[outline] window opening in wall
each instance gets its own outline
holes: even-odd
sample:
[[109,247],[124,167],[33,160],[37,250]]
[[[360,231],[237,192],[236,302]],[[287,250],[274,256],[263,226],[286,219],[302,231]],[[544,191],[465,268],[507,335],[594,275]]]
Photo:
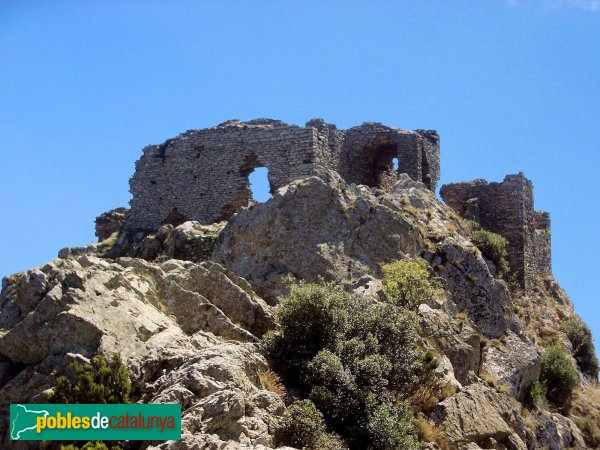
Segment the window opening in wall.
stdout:
[[256,167],[249,175],[250,187],[252,198],[255,202],[260,203],[266,202],[268,200],[272,197],[270,190],[270,184],[268,178],[268,169],[265,167]]
[[393,167],[396,172],[399,170],[399,165],[398,158],[393,158],[392,161]]

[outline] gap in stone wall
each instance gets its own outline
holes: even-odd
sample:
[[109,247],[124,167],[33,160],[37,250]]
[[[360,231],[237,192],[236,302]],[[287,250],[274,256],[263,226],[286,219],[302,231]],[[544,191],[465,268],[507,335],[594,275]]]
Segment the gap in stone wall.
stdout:
[[397,157],[394,157],[392,160],[393,167],[396,172],[400,171],[399,170],[399,161]]
[[268,177],[268,169],[265,167],[257,167],[250,173],[248,177],[250,185],[251,195],[253,200],[258,203],[262,203],[268,201],[272,196],[270,190],[270,185]]

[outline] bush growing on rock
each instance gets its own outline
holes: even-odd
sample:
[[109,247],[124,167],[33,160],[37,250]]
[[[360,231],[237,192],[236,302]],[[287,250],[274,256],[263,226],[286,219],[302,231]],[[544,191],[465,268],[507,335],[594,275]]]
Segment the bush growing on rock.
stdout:
[[508,242],[505,238],[498,234],[481,228],[477,222],[468,220],[464,220],[463,225],[468,231],[471,239],[481,252],[484,258],[493,262],[496,267],[496,276],[503,279],[510,271],[507,248]]
[[64,374],[57,377],[54,391],[50,399],[54,403],[90,403],[99,404],[128,403],[131,390],[131,383],[128,369],[121,360],[120,355],[114,354],[109,365],[103,356],[97,356],[91,360],[91,364],[81,364],[75,361],[71,362],[69,366],[72,373],[70,378]]
[[284,424],[280,432],[281,436],[281,443],[299,448],[305,448],[311,450],[342,450],[346,448],[339,437],[332,433],[327,433],[327,429],[325,421],[322,414],[310,400],[297,400],[288,407],[284,420]]
[[576,319],[569,319],[561,323],[561,329],[567,336],[573,347],[573,355],[581,370],[595,379],[598,379],[599,365],[594,345],[591,331],[587,325],[580,320]]
[[375,450],[403,449],[408,450],[418,450],[420,447],[418,440],[415,436],[415,431],[412,424],[413,414],[406,402],[401,402],[393,403],[388,401],[373,405],[369,408],[368,415],[368,429],[372,444],[371,448]]
[[357,295],[348,293],[341,287],[332,283],[311,283],[302,282],[290,286],[290,294],[282,299],[276,313],[279,327],[266,335],[263,342],[267,353],[288,383],[296,386],[301,396],[308,397],[321,412],[332,429],[346,439],[352,448],[392,449],[409,448],[415,440],[410,422],[412,414],[404,402],[431,373],[438,362],[417,345],[416,319],[414,313],[389,303],[376,303]]
[[567,404],[571,396],[573,389],[577,383],[579,378],[576,370],[568,356],[560,346],[551,346],[542,354],[541,363],[541,373],[540,380],[546,386],[548,399],[558,406]]
[[421,259],[408,259],[393,262],[382,266],[383,276],[383,287],[385,292],[392,301],[398,306],[412,310],[416,310],[420,304],[429,302],[433,299],[440,298],[444,295],[443,287],[439,281],[431,278],[431,270],[427,262]]

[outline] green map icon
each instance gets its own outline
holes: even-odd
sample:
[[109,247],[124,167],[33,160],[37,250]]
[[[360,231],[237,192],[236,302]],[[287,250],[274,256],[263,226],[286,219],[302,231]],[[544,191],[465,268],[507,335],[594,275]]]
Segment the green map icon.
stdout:
[[45,410],[35,410],[29,409],[22,405],[18,404],[14,405],[11,405],[10,418],[10,436],[12,440],[26,439],[27,431],[36,429],[37,421],[37,417],[41,416],[46,418],[49,414],[49,412]]

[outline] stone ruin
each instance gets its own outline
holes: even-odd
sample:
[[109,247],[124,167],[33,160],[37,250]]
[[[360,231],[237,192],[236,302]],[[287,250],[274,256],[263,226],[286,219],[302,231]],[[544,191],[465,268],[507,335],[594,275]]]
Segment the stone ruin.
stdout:
[[489,182],[480,179],[468,182],[449,184],[442,186],[440,194],[445,203],[463,217],[477,222],[484,228],[499,234],[508,240],[508,253],[511,270],[516,273],[519,284],[526,290],[530,288],[535,278],[551,275],[550,213],[534,210],[533,189],[531,181],[526,178],[522,172],[517,175],[507,175],[502,183]]
[[[439,138],[436,132],[423,130],[409,131],[389,127],[376,123],[368,123],[346,130],[338,130],[335,126],[318,119],[310,120],[304,128],[269,119],[259,119],[246,122],[229,121],[216,127],[186,132],[162,144],[145,147],[142,158],[136,163],[136,173],[130,181],[130,190],[133,196],[125,226],[126,230],[156,230],[163,224],[193,220],[206,224],[227,219],[253,201],[248,176],[254,169],[267,167],[271,193],[297,179],[336,170],[347,182],[383,188],[393,185],[399,173],[406,172],[412,179],[424,182],[430,190],[435,190],[439,177]],[[393,158],[398,160],[399,169],[394,171]]]
[[[188,220],[209,224],[227,219],[240,210],[254,203],[250,187],[249,176],[256,168],[267,167],[271,193],[297,179],[334,171],[348,182],[386,190],[392,187],[401,173],[407,173],[413,180],[422,182],[434,192],[440,177],[440,154],[438,133],[432,130],[409,131],[370,122],[343,131],[319,119],[311,120],[301,127],[270,119],[257,119],[245,122],[232,120],[211,128],[188,131],[159,145],[146,146],[130,181],[131,207],[123,219],[122,210],[115,210],[99,218],[103,237],[115,227],[113,218],[117,216],[126,232],[151,232],[166,224],[178,225]],[[522,288],[529,289],[535,276],[551,275],[550,222],[549,213],[534,211],[532,183],[521,173],[507,176],[502,183],[492,183],[482,180],[444,185],[439,193],[445,202],[464,218],[475,220],[483,227],[508,239],[509,262]]]

